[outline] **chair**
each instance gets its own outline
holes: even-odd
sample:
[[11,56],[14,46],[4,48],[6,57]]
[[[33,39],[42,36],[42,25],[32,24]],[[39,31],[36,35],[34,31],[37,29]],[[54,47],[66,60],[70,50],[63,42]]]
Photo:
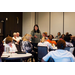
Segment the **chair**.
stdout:
[[41,60],[48,52],[47,53],[47,49],[48,51],[47,46],[38,46],[38,61],[42,61]]
[[65,50],[67,50],[71,52],[73,55],[74,47],[66,47]]

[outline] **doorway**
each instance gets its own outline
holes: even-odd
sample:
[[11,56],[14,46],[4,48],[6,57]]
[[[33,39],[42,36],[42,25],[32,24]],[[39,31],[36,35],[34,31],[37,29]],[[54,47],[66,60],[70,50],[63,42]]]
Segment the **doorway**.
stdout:
[[2,42],[5,36],[5,22],[6,21],[2,20],[0,22],[0,39]]

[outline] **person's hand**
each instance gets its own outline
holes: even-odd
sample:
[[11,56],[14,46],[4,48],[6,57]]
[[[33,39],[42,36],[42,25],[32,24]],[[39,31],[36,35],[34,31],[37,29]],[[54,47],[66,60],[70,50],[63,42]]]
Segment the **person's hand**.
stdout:
[[19,41],[16,42],[19,43]]
[[31,40],[30,43],[32,42]]
[[36,37],[38,36],[34,35],[35,38],[38,38]]
[[1,42],[4,44],[4,41]]

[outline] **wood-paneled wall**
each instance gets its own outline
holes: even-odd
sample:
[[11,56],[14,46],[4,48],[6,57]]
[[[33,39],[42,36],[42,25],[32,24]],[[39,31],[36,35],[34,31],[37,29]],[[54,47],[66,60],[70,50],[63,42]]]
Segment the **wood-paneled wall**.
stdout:
[[[11,36],[13,36],[13,32],[20,32],[21,37],[22,35],[22,12],[0,12],[0,19],[4,19],[8,18],[8,19],[5,23],[5,36],[7,36],[7,34],[11,34]],[[17,25],[17,16],[19,19],[19,23]]]

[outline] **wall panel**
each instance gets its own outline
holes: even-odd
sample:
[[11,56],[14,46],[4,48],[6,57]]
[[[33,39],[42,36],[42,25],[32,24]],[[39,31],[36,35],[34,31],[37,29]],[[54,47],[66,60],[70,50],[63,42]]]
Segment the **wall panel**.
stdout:
[[42,32],[40,33],[47,32],[49,36],[49,12],[38,12],[37,15],[37,21],[36,22],[38,23],[40,31]]
[[26,33],[30,34],[33,29],[33,28],[35,24],[35,13],[33,12],[23,12],[23,20],[22,24],[23,23],[22,31],[22,35],[23,37]]
[[51,12],[51,29],[50,27],[51,31],[50,33],[54,35],[55,37],[59,31],[60,32],[61,32],[62,35],[63,31],[63,12]]
[[68,32],[72,34],[73,35],[75,35],[75,30],[74,32],[75,28],[75,12],[64,12],[64,33]]

